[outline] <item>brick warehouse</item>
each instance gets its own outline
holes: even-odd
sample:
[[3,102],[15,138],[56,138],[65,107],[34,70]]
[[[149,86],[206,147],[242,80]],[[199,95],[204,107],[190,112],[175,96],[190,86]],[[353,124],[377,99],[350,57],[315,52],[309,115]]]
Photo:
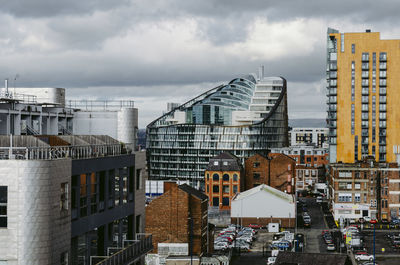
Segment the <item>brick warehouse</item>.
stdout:
[[[212,231],[207,230],[208,222],[208,197],[201,192],[185,184],[179,186],[174,183],[168,183],[164,188],[164,194],[152,201],[146,208],[146,233],[151,233],[153,238],[153,252],[158,253],[158,243],[189,243],[189,253],[192,248],[192,254],[200,257],[208,253],[212,253],[214,240]],[[192,221],[192,230],[191,227],[191,219]]]
[[232,198],[235,194],[244,190],[244,180],[242,179],[244,175],[244,171],[239,159],[235,156],[226,152],[227,153],[222,153],[215,157],[211,158],[208,166],[205,172],[205,190],[209,200],[210,206],[217,207],[222,210],[230,210],[230,203]]
[[328,178],[329,182],[329,192],[332,210],[335,219],[344,218],[357,220],[361,217],[369,217],[373,219],[385,219],[389,221],[400,217],[400,169],[397,163],[383,163],[375,162],[373,156],[366,158],[362,161],[355,163],[343,163],[331,164],[331,166]]
[[265,184],[272,187],[285,192],[290,193],[294,193],[295,181],[295,173],[296,161],[288,156],[283,154],[269,154],[267,158],[259,154],[256,154],[246,159],[245,164],[245,190],[248,190],[252,188],[261,184]]

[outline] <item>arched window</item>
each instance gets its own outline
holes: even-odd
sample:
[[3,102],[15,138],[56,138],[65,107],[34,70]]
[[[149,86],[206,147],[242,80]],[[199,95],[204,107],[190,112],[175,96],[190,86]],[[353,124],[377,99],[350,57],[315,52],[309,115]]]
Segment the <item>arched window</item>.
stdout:
[[213,181],[219,181],[219,176],[216,172],[214,175],[213,173]]
[[238,176],[239,175],[235,174],[233,176],[233,181],[238,181]]
[[224,174],[223,177],[223,181],[229,181],[229,175],[228,174]]

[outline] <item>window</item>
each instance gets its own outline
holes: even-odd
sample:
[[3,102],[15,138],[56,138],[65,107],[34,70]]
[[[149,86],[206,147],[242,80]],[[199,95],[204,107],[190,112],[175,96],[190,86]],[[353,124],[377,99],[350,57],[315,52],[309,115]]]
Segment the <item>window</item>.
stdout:
[[355,196],[354,201],[356,202],[360,202],[361,200],[361,194],[360,193],[356,193]]
[[214,175],[213,173],[213,181],[219,181],[219,176],[216,172]]
[[352,44],[352,54],[356,53],[355,52],[355,44]]
[[223,165],[226,166],[228,166],[228,162],[227,161],[223,161]]
[[142,171],[141,169],[137,169],[136,172],[136,190],[137,190],[141,189],[142,184],[140,183],[142,183],[141,179],[142,181],[141,175]]
[[0,186],[0,227],[7,227],[7,211],[8,193],[8,187],[6,186]]
[[207,173],[206,176],[207,176],[207,180],[209,180],[209,173]]
[[213,185],[213,193],[218,193],[219,191],[219,186],[217,185]]
[[291,168],[291,165],[289,163],[288,165],[288,169],[290,172]]
[[361,211],[360,210],[355,210],[355,214],[359,214],[357,215],[361,214]]
[[64,183],[61,183],[60,198],[60,210],[63,211],[67,211],[69,207],[68,208],[69,200],[69,186],[68,182]]
[[238,175],[237,174],[233,174],[233,181],[238,181]]
[[253,178],[255,179],[259,179],[260,177],[260,173],[255,172],[254,174],[253,172]]
[[341,46],[341,52],[344,52],[344,36],[345,36],[342,32],[340,39],[341,39],[341,43],[340,48]]
[[361,189],[361,184],[359,183],[355,183],[355,189]]
[[258,168],[260,166],[260,162],[254,162],[253,164],[253,168]]
[[219,165],[218,161],[214,161],[213,164],[214,166],[218,166]]
[[214,197],[213,200],[213,206],[219,207],[219,198],[218,197]]
[[224,174],[223,177],[223,181],[229,181],[229,175],[228,174]]
[[225,193],[229,194],[229,191],[230,189],[228,185],[224,185],[223,188],[223,193]]
[[233,194],[236,194],[238,191],[238,187],[239,186],[235,185],[233,187]]
[[223,197],[222,201],[222,205],[225,206],[229,206],[229,197]]
[[66,265],[70,264],[68,262],[68,252],[63,252],[62,254],[61,252],[60,259],[60,264],[62,265]]

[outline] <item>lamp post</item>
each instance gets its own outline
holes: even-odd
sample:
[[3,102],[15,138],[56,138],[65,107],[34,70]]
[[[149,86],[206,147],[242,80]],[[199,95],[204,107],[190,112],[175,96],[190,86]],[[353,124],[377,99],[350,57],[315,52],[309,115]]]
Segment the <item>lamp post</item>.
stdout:
[[373,263],[374,265],[376,264],[375,261],[375,224],[373,224]]

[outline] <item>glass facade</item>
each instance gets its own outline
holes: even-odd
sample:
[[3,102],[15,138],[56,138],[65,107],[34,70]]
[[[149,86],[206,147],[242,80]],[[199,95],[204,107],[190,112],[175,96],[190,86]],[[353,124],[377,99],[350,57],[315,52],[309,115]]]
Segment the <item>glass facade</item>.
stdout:
[[216,87],[165,114],[151,123],[147,127],[147,157],[150,179],[176,179],[189,180],[193,186],[203,182],[204,171],[209,163],[209,159],[223,152],[229,152],[240,158],[243,164],[244,159],[257,153],[266,155],[271,148],[288,146],[288,126],[286,80],[280,77],[273,77],[257,79],[254,75],[248,75],[243,77],[232,80],[229,84]]

